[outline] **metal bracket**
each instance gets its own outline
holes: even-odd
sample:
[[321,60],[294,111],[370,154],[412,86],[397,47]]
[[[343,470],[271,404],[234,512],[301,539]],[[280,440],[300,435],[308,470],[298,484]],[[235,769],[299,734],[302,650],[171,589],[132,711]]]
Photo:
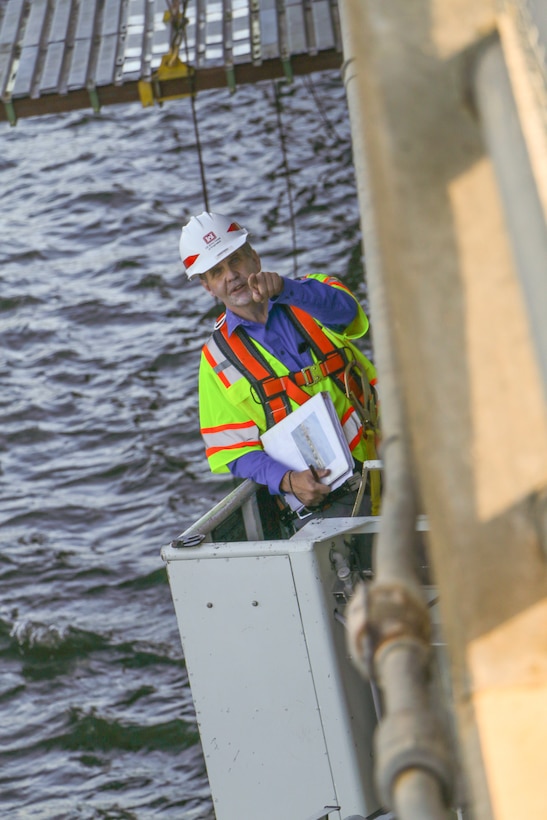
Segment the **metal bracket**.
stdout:
[[15,126],[17,123],[17,118],[15,110],[13,103],[11,99],[4,99],[3,102],[6,112],[7,118],[11,126]]
[[181,537],[170,542],[170,546],[173,548],[193,548],[198,546],[205,540],[205,535],[201,533],[195,533],[190,535]]
[[161,105],[165,101],[179,99],[192,96],[191,92],[168,94],[162,93],[161,83],[169,80],[186,79],[194,75],[194,68],[181,61],[179,57],[169,53],[163,56],[159,68],[153,73],[150,81],[139,81],[138,86],[139,96],[143,107],[148,107],[153,106],[155,102]]
[[226,71],[226,75],[227,83],[230,93],[230,94],[234,94],[236,90],[236,86],[235,71],[233,66],[228,67],[226,67]]
[[314,385],[326,378],[325,374],[321,368],[321,362],[315,362],[303,368],[300,371],[304,379],[304,386],[309,386]]
[[101,106],[97,90],[95,86],[91,86],[87,89],[93,111],[96,113],[100,113]]
[[339,811],[341,807],[332,805],[334,806],[326,806],[321,809],[319,813],[315,813],[310,817],[306,820],[329,820],[329,816],[331,812],[335,811]]
[[294,79],[291,61],[290,62],[290,58],[282,59],[282,63],[283,69],[286,79],[289,84],[293,84],[292,83]]

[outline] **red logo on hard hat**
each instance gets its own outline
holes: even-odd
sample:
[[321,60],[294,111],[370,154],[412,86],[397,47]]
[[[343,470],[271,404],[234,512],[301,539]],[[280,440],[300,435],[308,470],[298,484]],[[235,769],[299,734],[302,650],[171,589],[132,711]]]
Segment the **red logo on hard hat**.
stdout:
[[202,238],[207,245],[214,241],[217,238],[215,233],[212,231],[208,233]]
[[190,268],[195,262],[198,258],[200,254],[195,254],[197,255],[192,255],[187,257],[183,260],[183,264],[184,264],[186,270]]
[[234,222],[230,224],[230,225],[227,232],[230,232],[237,231],[241,230],[240,226],[235,222]]

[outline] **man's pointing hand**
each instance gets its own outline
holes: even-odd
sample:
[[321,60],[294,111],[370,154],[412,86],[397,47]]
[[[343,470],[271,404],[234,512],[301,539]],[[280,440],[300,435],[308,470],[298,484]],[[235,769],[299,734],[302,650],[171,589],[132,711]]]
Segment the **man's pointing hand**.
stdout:
[[274,272],[261,271],[257,273],[251,273],[248,279],[248,285],[252,293],[253,300],[256,302],[265,302],[282,292],[284,284],[283,279],[279,274]]

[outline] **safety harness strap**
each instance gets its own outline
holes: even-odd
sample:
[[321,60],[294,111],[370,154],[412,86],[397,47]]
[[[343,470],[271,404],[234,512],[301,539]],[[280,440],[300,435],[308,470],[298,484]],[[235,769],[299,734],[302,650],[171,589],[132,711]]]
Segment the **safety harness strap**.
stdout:
[[[353,359],[349,358],[345,350],[341,350],[342,365],[338,367],[332,352],[337,350],[327,335],[323,333],[317,324],[309,314],[299,308],[285,306],[286,313],[300,333],[307,339],[321,366],[330,362],[334,365],[329,371],[332,380],[347,396],[361,419],[363,440],[368,460],[377,460],[376,442],[379,431],[377,417],[376,397],[364,368]],[[378,515],[380,511],[381,495],[381,478],[379,470],[370,470],[371,508],[372,515]],[[361,480],[365,481],[364,474]]]
[[362,400],[363,392],[362,385],[352,374],[351,363],[345,350],[337,348],[307,312],[296,307],[282,306],[297,330],[307,341],[318,361],[298,371],[282,376],[277,375],[271,366],[241,327],[236,327],[232,334],[228,334],[227,323],[220,317],[212,334],[223,355],[247,378],[265,410],[267,426],[271,427],[291,412],[290,399],[300,405],[309,399],[310,395],[300,388],[312,385],[329,375],[339,389],[346,394],[350,393]]
[[227,359],[248,379],[265,409],[267,426],[271,427],[291,412],[292,408],[290,399],[302,405],[310,396],[297,385],[289,377],[279,377],[242,328],[236,328],[232,334],[228,334],[226,322],[221,327],[216,329],[213,335],[218,346]]
[[[316,356],[320,360],[319,364],[325,368],[325,375],[329,375],[338,388],[347,394],[347,384],[350,390],[358,397],[362,392],[361,385],[354,377],[350,370],[345,374],[346,368],[350,361],[345,350],[337,348],[327,335],[323,332],[314,319],[304,310],[291,306],[284,306],[285,311],[289,318],[300,333],[307,340],[310,347]],[[305,368],[302,373],[310,368]]]

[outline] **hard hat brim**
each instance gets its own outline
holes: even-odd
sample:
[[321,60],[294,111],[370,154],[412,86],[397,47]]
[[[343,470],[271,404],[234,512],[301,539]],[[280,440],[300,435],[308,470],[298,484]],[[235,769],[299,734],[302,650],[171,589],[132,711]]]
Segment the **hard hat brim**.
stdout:
[[186,271],[187,278],[191,279],[196,276],[204,274],[217,264],[221,262],[241,247],[247,242],[247,230],[244,235],[236,238],[227,246],[225,246],[219,254],[210,259],[205,257],[198,258],[190,270]]

